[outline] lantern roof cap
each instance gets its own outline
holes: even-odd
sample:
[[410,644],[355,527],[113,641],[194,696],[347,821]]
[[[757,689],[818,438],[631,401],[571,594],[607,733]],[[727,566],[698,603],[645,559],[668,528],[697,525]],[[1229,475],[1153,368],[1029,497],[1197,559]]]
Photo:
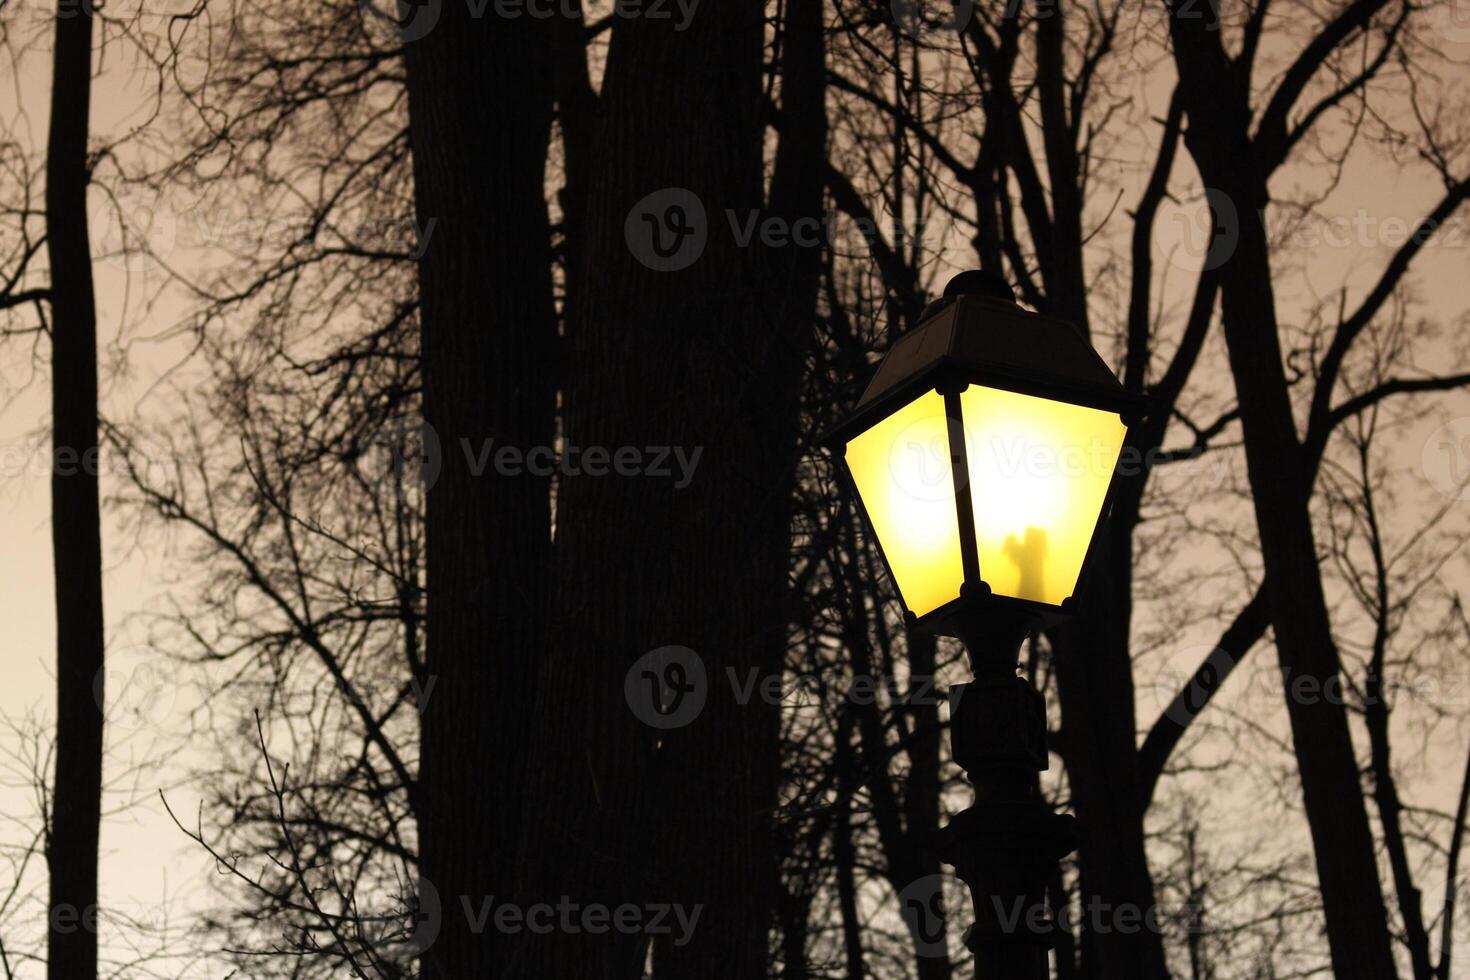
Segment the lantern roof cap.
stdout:
[[1146,398],[1126,390],[1083,333],[1069,321],[1026,310],[1012,300],[1010,288],[999,276],[979,270],[960,274],[950,281],[945,296],[927,305],[917,326],[893,342],[851,413],[823,438],[829,444],[839,444],[908,402],[924,389],[955,388],[974,383],[1117,412],[1130,424],[1146,413]]
[[1071,388],[1090,402],[1096,398],[1127,400],[1128,392],[1078,329],[1069,322],[1025,310],[1013,302],[991,296],[969,294],[943,298],[927,308],[924,321],[894,342],[858,403],[859,409],[946,360],[961,370],[972,369],[980,373],[1010,376],[1014,381],[1058,388],[1059,396]]

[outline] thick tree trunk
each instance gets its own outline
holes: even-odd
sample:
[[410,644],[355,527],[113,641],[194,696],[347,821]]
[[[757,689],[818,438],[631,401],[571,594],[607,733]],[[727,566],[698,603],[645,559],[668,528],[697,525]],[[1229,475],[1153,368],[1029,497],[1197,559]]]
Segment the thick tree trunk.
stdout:
[[[723,676],[731,666],[780,677],[787,647],[791,503],[794,491],[801,377],[812,340],[822,255],[820,237],[826,151],[825,66],[823,0],[789,0],[781,26],[782,130],[771,182],[768,216],[790,230],[790,241],[767,252],[755,242],[726,269],[729,276],[743,262],[757,307],[731,325],[732,348],[724,355],[740,365],[732,377],[718,359],[707,361],[707,384],[734,384],[724,415],[712,411],[703,424],[715,440],[726,427],[749,425],[748,433],[728,444],[733,453],[716,463],[714,479],[736,482],[720,490],[712,509],[743,528],[745,554],[734,565],[742,570],[727,585],[739,594],[749,651],[734,649],[715,664]],[[779,721],[777,705],[751,702],[743,706],[720,699],[711,704],[733,709],[726,722],[691,725],[687,742],[673,738],[667,746],[665,797],[675,857],[664,875],[684,902],[709,902],[708,922],[688,945],[655,940],[654,975],[662,980],[692,977],[762,978],[768,976],[770,904],[758,886],[774,845],[771,825],[778,789]],[[762,117],[745,51],[732,78],[749,124]],[[736,36],[753,33],[759,4],[740,5],[725,28]],[[733,758],[749,769],[748,781],[732,782],[725,766]],[[724,193],[744,196],[750,175],[741,175]],[[725,530],[704,532],[712,550],[727,540]],[[730,236],[728,221],[710,235]],[[741,147],[737,152],[758,156],[760,151]],[[728,674],[715,682],[729,688]]]
[[1342,698],[1343,682],[1325,599],[1311,521],[1310,494],[1315,464],[1301,451],[1283,365],[1275,306],[1268,237],[1263,218],[1270,196],[1249,137],[1251,112],[1217,36],[1203,21],[1172,15],[1170,21],[1188,121],[1186,143],[1207,186],[1226,195],[1236,214],[1222,225],[1231,249],[1220,266],[1223,325],[1244,431],[1247,467],[1269,589],[1267,597],[1286,690],[1286,704],[1315,854],[1334,973],[1341,980],[1380,980],[1397,976],[1361,779]]
[[473,17],[465,4],[446,3],[429,34],[406,45],[416,200],[420,226],[435,228],[420,262],[424,417],[439,441],[440,471],[427,496],[427,670],[436,680],[435,697],[424,714],[417,805],[422,879],[438,893],[443,911],[438,939],[421,958],[425,980],[499,977],[505,936],[491,922],[476,929],[464,902],[477,912],[489,896],[503,903],[511,891],[538,666],[543,657],[551,551],[550,478],[539,465],[554,440],[556,330],[549,265],[550,233],[543,188],[551,119],[550,26],[543,18]]
[[858,863],[853,839],[852,812],[853,797],[860,782],[857,756],[853,749],[854,726],[851,712],[844,711],[838,723],[834,756],[838,792],[833,805],[832,844],[838,906],[847,976],[853,980],[861,980],[868,976],[862,942],[862,923],[859,912],[855,876]]
[[103,746],[103,611],[97,449],[97,373],[95,308],[86,204],[92,25],[91,5],[59,0],[47,164],[46,202],[53,342],[53,465],[51,488],[57,634],[57,729],[52,818],[46,851],[50,875],[48,969],[50,980],[84,980],[97,974],[96,905]]
[[[937,701],[931,688],[928,696],[916,697],[910,707],[913,735],[908,748],[910,766],[903,794],[905,842],[915,879],[942,874],[941,861],[933,843],[940,824],[941,770],[940,752],[942,732]],[[936,642],[933,636],[910,634],[908,643],[909,665],[912,676],[936,683]],[[918,957],[916,967],[920,980],[951,980],[952,966],[947,955],[936,952]],[[944,914],[942,892],[936,902],[937,910]],[[886,772],[879,770],[874,778],[887,778]]]
[[1131,526],[1114,528],[1098,552],[1098,580],[1081,598],[1077,620],[1052,631],[1070,789],[1083,834],[1080,850],[1084,976],[1122,980],[1167,978],[1160,933],[1145,927],[1136,931],[1119,930],[1112,918],[1123,909],[1137,910],[1132,921],[1151,921],[1153,917],[1141,919],[1155,903],[1153,883],[1146,857],[1138,762],[1132,672],[1127,634],[1131,607]]
[[1423,917],[1421,892],[1414,882],[1414,870],[1410,862],[1409,846],[1402,819],[1403,807],[1398,795],[1393,769],[1389,727],[1390,718],[1380,664],[1371,667],[1365,682],[1365,722],[1369,735],[1374,798],[1379,812],[1387,855],[1396,890],[1399,910],[1403,926],[1403,941],[1408,950],[1413,980],[1433,980],[1434,975],[1428,930]]
[[[1311,521],[1311,487],[1317,463],[1302,453],[1283,364],[1264,211],[1271,198],[1267,182],[1272,164],[1251,139],[1250,85],[1223,46],[1217,21],[1170,8],[1169,27],[1188,125],[1184,140],[1206,186],[1226,196],[1235,214],[1216,216],[1226,253],[1217,252],[1226,344],[1245,436],[1245,458],[1269,589],[1267,597],[1286,689],[1286,704],[1317,865],[1334,975],[1342,980],[1380,980],[1397,975],[1361,780],[1342,697],[1342,674],[1324,594]],[[1308,687],[1314,695],[1293,696]]]
[[[1267,594],[1287,696],[1286,701],[1315,851],[1335,975],[1342,980],[1395,977],[1386,914],[1360,777],[1341,693],[1343,684],[1321,581],[1309,507],[1309,489],[1296,436],[1279,347],[1266,234],[1258,215],[1266,200],[1261,196],[1232,195],[1240,213],[1241,237],[1234,256],[1223,269],[1223,306],[1226,337],[1245,433],[1247,465],[1269,587]],[[1321,693],[1303,698],[1291,692],[1308,689]]]
[[[757,979],[767,969],[769,828],[776,776],[777,707],[759,696],[739,697],[747,678],[780,673],[796,397],[804,343],[770,302],[772,264],[757,238],[740,246],[726,214],[746,223],[761,207],[763,9],[751,0],[702,9],[684,32],[651,18],[616,20],[599,102],[594,164],[587,178],[580,271],[572,277],[571,357],[564,412],[567,445],[615,454],[622,448],[672,447],[695,465],[688,481],[664,475],[581,474],[562,481],[557,508],[558,605],[563,626],[548,652],[538,711],[539,748],[549,757],[528,788],[537,819],[527,825],[526,892],[539,901],[677,906],[697,920],[692,930],[652,936],[656,976]],[[527,937],[515,960],[518,977],[632,977],[646,961],[649,935],[635,927]],[[644,721],[654,706],[635,668],[632,689],[623,684],[644,654],[666,645],[690,648],[703,672],[689,675],[704,706],[685,724],[658,730]],[[662,267],[654,245],[674,246],[704,242],[693,262]]]

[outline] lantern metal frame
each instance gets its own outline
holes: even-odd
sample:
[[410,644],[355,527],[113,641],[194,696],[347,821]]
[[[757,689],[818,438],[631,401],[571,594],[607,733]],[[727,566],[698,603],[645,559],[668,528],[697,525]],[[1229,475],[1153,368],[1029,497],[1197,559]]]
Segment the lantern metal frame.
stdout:
[[[836,456],[842,481],[857,506],[865,530],[875,542],[886,572],[903,606],[905,622],[911,628],[940,635],[961,636],[965,612],[983,607],[1044,625],[1071,614],[1086,585],[1103,526],[1111,512],[1119,481],[1114,468],[1071,595],[1057,605],[994,593],[984,579],[979,560],[963,415],[959,397],[971,384],[1119,414],[1129,430],[1145,416],[1148,399],[1125,389],[1078,329],[1066,321],[1031,312],[1000,296],[958,292],[930,304],[916,327],[899,340],[879,364],[869,387],[853,412],[821,437],[820,442]],[[944,400],[963,578],[958,597],[918,617],[910,610],[845,458],[847,443],[930,391],[940,394]],[[1047,370],[1045,366],[1009,363],[954,350],[962,333],[980,329],[1030,331],[1039,346],[1030,353],[1037,362],[1049,355],[1061,355],[1062,370]],[[922,345],[921,332],[938,325],[947,315],[955,319],[948,327],[951,341],[944,351],[920,360],[915,369],[874,390],[900,343]]]

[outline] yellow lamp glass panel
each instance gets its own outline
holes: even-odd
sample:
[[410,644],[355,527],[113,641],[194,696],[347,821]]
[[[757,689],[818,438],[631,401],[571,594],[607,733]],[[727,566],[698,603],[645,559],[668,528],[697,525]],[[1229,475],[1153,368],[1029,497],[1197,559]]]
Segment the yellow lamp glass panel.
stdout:
[[1127,430],[1117,413],[972,384],[960,396],[981,578],[995,593],[1057,606],[1072,594],[1100,516]]
[[959,596],[963,573],[948,429],[943,396],[930,390],[847,443],[845,460],[907,610],[920,617]]

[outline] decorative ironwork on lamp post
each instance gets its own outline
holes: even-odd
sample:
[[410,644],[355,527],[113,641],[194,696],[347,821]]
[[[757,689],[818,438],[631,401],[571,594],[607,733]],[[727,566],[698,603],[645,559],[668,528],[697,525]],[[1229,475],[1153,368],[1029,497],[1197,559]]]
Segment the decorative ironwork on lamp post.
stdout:
[[1055,928],[1045,893],[1060,858],[1075,849],[1079,836],[1074,818],[1055,813],[1041,795],[1039,773],[1048,768],[1044,698],[1019,672],[1020,651],[1027,635],[1071,613],[1101,524],[1110,508],[1115,472],[1128,427],[1142,416],[1144,400],[1126,391],[1076,326],[1020,308],[1006,282],[991,273],[976,270],[955,277],[914,328],[894,343],[853,411],[825,439],[838,459],[902,603],[908,627],[962,639],[975,679],[950,689],[952,754],[974,785],[974,805],[954,816],[941,833],[941,855],[970,889],[975,918],[965,942],[976,956],[976,977],[1022,980],[1048,977],[1047,955]]

